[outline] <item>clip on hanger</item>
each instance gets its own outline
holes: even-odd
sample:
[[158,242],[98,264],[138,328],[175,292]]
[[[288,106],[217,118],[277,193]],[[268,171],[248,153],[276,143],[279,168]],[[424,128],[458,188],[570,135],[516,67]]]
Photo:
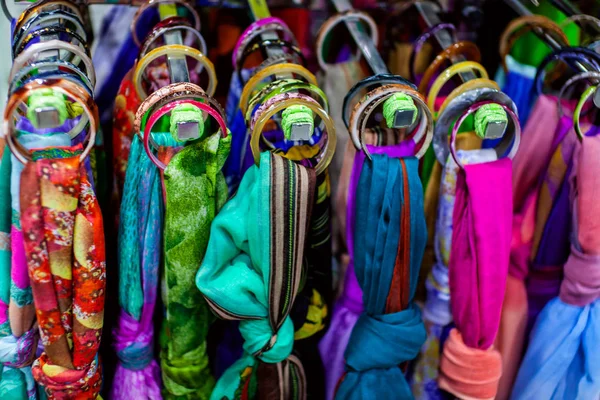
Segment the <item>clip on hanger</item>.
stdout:
[[[440,9],[438,5],[430,1],[419,1],[414,4],[429,29],[442,23],[438,15]],[[507,118],[500,118],[497,120],[491,120],[485,125],[484,132],[480,132],[484,139],[500,139],[504,134],[507,127]],[[442,49],[446,49],[453,45],[456,41],[449,30],[436,30],[433,35],[435,37]],[[458,75],[464,83],[478,78],[470,68],[459,73]],[[453,64],[461,63],[467,61],[464,56],[456,54],[451,60]]]
[[[290,139],[295,141],[300,140],[309,140],[313,134],[314,120],[310,123],[306,121],[299,121],[291,123],[290,134]],[[256,21],[262,19],[271,17],[266,0],[249,0],[248,2],[252,18]],[[279,57],[283,57],[284,53],[282,49],[277,47],[266,47],[265,51],[268,58]],[[261,35],[261,41],[270,40],[277,40],[278,36],[273,32],[266,32]],[[293,76],[289,74],[277,74],[275,80],[287,79],[293,79]],[[282,116],[282,126],[286,118],[286,116]]]

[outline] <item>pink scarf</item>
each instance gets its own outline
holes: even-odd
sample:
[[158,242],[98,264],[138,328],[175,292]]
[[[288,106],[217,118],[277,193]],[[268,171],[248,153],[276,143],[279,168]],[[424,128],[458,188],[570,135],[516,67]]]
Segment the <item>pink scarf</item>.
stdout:
[[441,372],[438,386],[460,398],[491,399],[495,396],[501,372],[501,359],[493,344],[498,330],[508,270],[510,248],[512,203],[511,171],[512,163],[510,159],[502,159],[492,162],[468,165],[458,174],[453,222],[452,245],[449,263],[449,277],[452,312],[457,332],[451,333],[446,343],[440,364]]

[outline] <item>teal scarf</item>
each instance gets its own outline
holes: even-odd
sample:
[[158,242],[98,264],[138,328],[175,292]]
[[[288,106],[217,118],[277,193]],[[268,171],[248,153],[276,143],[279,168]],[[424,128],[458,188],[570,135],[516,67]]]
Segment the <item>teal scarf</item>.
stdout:
[[356,195],[354,239],[355,269],[357,279],[363,291],[364,309],[353,330],[345,352],[346,370],[336,394],[336,399],[348,400],[371,399],[406,399],[413,398],[410,388],[399,365],[416,358],[426,338],[426,333],[419,309],[412,302],[416,287],[427,236],[423,204],[423,190],[418,174],[418,161],[415,157],[398,159],[383,155],[373,154],[371,162],[366,160],[361,174]]
[[245,398],[252,399],[258,395],[286,399],[305,398],[305,380],[302,366],[296,357],[290,356],[294,341],[294,327],[289,314],[300,285],[305,243],[315,184],[314,172],[280,156],[265,152],[260,155],[260,166],[253,166],[245,173],[236,195],[223,208],[212,224],[210,240],[206,255],[196,277],[196,284],[215,313],[221,318],[240,321],[240,331],[244,339],[244,356],[231,366],[219,380],[211,396],[212,400]]

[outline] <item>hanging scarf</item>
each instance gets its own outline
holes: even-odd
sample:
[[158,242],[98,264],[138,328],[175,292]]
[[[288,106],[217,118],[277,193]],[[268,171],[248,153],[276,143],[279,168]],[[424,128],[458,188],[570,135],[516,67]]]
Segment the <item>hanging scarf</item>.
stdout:
[[[456,181],[459,167],[450,156],[442,173],[442,181],[436,223],[434,245],[436,261],[426,281],[427,298],[423,308],[423,318],[428,334],[427,339],[421,350],[421,357],[417,362],[411,386],[416,399],[442,399],[444,395],[439,391],[437,382],[440,357],[442,346],[442,338],[445,327],[452,322],[452,316],[450,308],[450,294],[448,270],[448,265],[452,241],[452,226],[454,208],[456,196]],[[493,161],[497,158],[494,150],[458,150],[457,155],[463,164],[470,164]]]
[[208,367],[208,357],[206,351],[206,338],[212,317],[208,306],[194,286],[194,279],[207,248],[211,224],[215,216],[227,199],[228,191],[221,169],[230,150],[231,133],[224,139],[219,132],[197,143],[185,147],[171,159],[164,172],[164,187],[166,196],[164,240],[165,268],[165,285],[164,302],[166,306],[165,332],[168,338],[161,351],[161,365],[166,398],[182,397],[208,399],[215,381]]
[[45,350],[32,366],[34,377],[45,389],[50,399],[97,399],[101,384],[101,369],[97,356],[103,320],[105,288],[105,255],[102,216],[84,166],[79,160],[81,149],[79,145],[71,148],[52,148],[34,153],[35,161],[27,164],[21,176],[21,220],[24,233],[24,242],[40,334]]
[[[24,166],[8,151],[2,163],[3,172],[9,174],[10,189],[2,192],[5,196],[6,202],[2,208],[7,214],[10,227],[7,244],[9,248],[1,262],[4,269],[9,275],[5,281],[9,289],[8,315],[10,324],[0,341],[0,360],[4,365],[0,382],[0,398],[10,400],[27,398],[32,400],[36,398],[36,388],[30,366],[34,359],[38,336],[38,328],[33,326],[35,319],[35,312],[30,282],[28,274],[20,217],[20,186],[21,176]],[[70,137],[63,133],[46,134],[40,135],[19,131],[18,141],[27,149],[43,148],[66,145],[70,144]]]
[[[319,349],[325,364],[327,399],[333,399],[338,381],[344,372],[344,353],[353,328],[363,310],[362,291],[358,283],[354,269],[354,248],[352,244],[354,236],[354,208],[356,192],[365,157],[363,152],[357,153],[352,143],[348,141],[339,189],[343,192],[338,192],[338,207],[343,207],[343,210],[338,210],[339,219],[345,221],[342,226],[345,234],[342,240],[346,238],[348,254],[341,258],[347,262],[340,272],[344,278],[344,285],[343,292],[334,309],[330,328],[319,344]],[[373,154],[386,154],[395,158],[411,156],[414,152],[414,142],[404,142],[397,145],[381,145],[385,143],[395,141],[393,130],[380,131],[367,131],[365,137],[369,151]],[[379,145],[374,147],[371,143]]]
[[556,145],[555,140],[556,135],[560,135],[559,122],[556,99],[542,94],[535,103],[528,122],[525,126],[521,143],[513,162],[513,217],[511,251],[510,261],[501,319],[496,342],[497,347],[502,356],[502,374],[496,399],[504,400],[509,397],[524,351],[528,310],[527,292],[525,282],[529,272],[535,222],[535,213],[539,189]]
[[[163,208],[162,193],[158,171],[147,155],[139,138],[135,136],[132,143],[124,189],[119,230],[119,296],[121,307],[118,328],[114,331],[116,348],[119,361],[111,394],[113,399],[160,399],[160,370],[154,358],[154,327],[153,318],[158,286],[160,259],[161,240]],[[172,146],[176,144],[169,133],[156,133],[152,136],[159,146]]]
[[221,318],[240,321],[239,327],[244,340],[244,354],[219,380],[211,396],[212,400],[247,398],[251,399],[259,395],[282,399],[305,398],[303,369],[296,358],[290,355],[293,346],[294,332],[292,321],[288,315],[300,285],[304,247],[315,185],[312,171],[274,154],[265,151],[260,158],[260,167],[253,166],[245,173],[237,194],[228,202],[215,219],[211,228],[210,243],[196,279],[196,284],[214,311]]
[[561,285],[559,296],[548,303],[540,314],[531,335],[531,341],[517,377],[512,395],[512,399],[531,398],[535,397],[550,399],[591,399],[600,397],[600,370],[597,346],[600,336],[600,304],[597,300],[600,296],[600,244],[598,240],[598,216],[597,196],[600,185],[600,178],[597,173],[600,166],[600,137],[585,136],[581,147],[574,151],[574,166],[570,181],[571,199],[573,210],[573,225],[571,251],[564,268],[564,279]]
[[511,160],[504,158],[493,162],[465,165],[458,175],[456,187],[456,197],[453,218],[452,245],[449,261],[449,277],[452,313],[456,326],[450,333],[441,356],[439,387],[460,398],[483,399],[494,399],[501,374],[501,356],[492,346],[498,329],[508,269],[510,246],[512,205],[511,180]]
[[354,225],[354,243],[362,244],[354,248],[354,265],[357,278],[362,289],[365,309],[353,329],[345,354],[347,372],[340,382],[335,399],[396,398],[412,398],[409,386],[399,365],[416,357],[426,337],[426,333],[418,307],[412,303],[427,236],[423,210],[423,191],[418,174],[418,160],[414,158],[395,159],[384,155],[372,154],[372,162],[365,162],[359,180],[361,190],[357,192]]

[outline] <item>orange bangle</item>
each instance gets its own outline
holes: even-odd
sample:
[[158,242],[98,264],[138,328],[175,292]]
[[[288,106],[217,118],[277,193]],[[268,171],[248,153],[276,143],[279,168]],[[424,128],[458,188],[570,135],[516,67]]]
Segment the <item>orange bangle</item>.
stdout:
[[500,53],[502,66],[505,72],[507,72],[506,57],[510,52],[513,46],[520,37],[534,29],[538,28],[550,35],[557,41],[563,45],[568,47],[568,39],[558,24],[554,22],[546,17],[538,15],[531,15],[529,16],[525,16],[514,19],[505,29],[501,36],[499,49]]
[[467,41],[459,41],[448,47],[438,54],[432,63],[425,72],[419,84],[419,92],[425,95],[427,94],[428,86],[434,75],[440,68],[445,61],[451,61],[455,56],[460,55],[464,56],[469,61],[481,62],[481,54],[478,47],[473,42]]

